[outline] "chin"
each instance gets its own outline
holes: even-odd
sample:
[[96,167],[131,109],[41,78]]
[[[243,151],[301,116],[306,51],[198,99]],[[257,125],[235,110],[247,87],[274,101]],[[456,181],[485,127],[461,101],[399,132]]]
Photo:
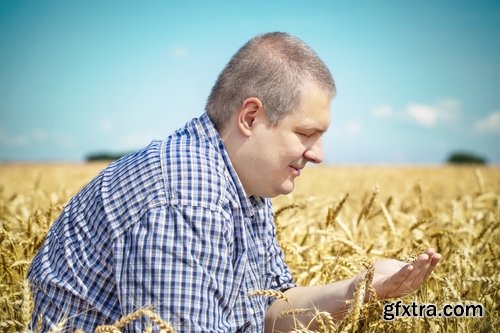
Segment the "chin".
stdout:
[[259,196],[267,198],[272,198],[276,197],[280,195],[285,195],[289,194],[293,191],[294,187],[293,185],[291,186],[286,186],[288,187],[281,186],[278,188],[271,189],[270,191],[260,194]]
[[284,195],[290,194],[294,189],[294,182],[289,180],[288,181],[281,185],[280,188],[279,194]]
[[269,187],[268,187],[266,191],[264,191],[257,195],[264,197],[271,198],[278,197],[276,196],[290,194],[294,189],[295,185],[293,179],[287,178],[289,179],[287,179],[281,183],[277,184],[270,184],[275,186]]

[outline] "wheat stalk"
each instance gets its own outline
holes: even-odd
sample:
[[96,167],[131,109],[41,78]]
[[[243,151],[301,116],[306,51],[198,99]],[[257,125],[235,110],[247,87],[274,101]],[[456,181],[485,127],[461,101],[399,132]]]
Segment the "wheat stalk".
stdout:
[[339,203],[337,204],[335,208],[328,207],[328,213],[327,217],[326,224],[327,227],[332,226],[335,224],[335,220],[346,201],[349,196],[349,193],[346,193]]
[[143,316],[147,317],[154,323],[159,327],[160,331],[168,333],[175,333],[175,331],[171,325],[160,318],[156,313],[151,310],[147,308],[142,308],[124,316],[117,321],[112,325],[106,325],[98,326],[95,333],[116,333],[120,332],[120,329],[124,327],[128,324],[134,321]]
[[278,299],[285,300],[283,301],[289,302],[289,300],[286,295],[282,292],[278,290],[252,290],[247,293],[250,297],[257,296],[261,296],[272,297]]

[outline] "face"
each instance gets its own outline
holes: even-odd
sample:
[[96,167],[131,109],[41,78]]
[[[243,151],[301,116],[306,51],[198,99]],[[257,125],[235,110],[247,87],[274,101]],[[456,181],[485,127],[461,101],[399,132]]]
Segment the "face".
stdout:
[[331,99],[323,90],[311,84],[304,89],[301,103],[298,108],[287,115],[275,126],[270,123],[266,116],[255,119],[251,137],[255,148],[254,157],[247,169],[252,174],[245,187],[247,191],[255,195],[267,197],[274,197],[280,194],[288,194],[294,189],[296,177],[300,176],[302,170],[308,162],[319,163],[323,160],[323,154],[321,138],[324,132],[328,129],[330,121],[329,112]]

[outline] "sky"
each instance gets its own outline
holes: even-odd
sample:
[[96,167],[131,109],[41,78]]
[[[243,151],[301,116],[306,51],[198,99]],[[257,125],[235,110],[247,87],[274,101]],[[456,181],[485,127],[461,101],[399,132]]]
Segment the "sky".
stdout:
[[451,152],[464,151],[478,155],[494,165],[500,162],[500,1],[383,1],[192,1],[50,1],[0,0],[0,162],[25,161],[83,161],[90,152],[126,152],[145,147],[151,140],[164,138],[193,118],[202,115],[208,94],[218,75],[233,54],[248,40],[258,34],[271,31],[285,31],[297,36],[313,48],[331,70],[338,90],[331,107],[331,125],[323,140],[325,164],[439,164],[444,162]]

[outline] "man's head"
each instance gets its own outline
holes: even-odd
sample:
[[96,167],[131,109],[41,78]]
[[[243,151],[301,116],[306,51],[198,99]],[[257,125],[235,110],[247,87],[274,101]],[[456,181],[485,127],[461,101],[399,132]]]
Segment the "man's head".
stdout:
[[231,59],[219,76],[211,92],[206,105],[207,113],[218,129],[222,130],[229,119],[240,107],[242,102],[248,97],[256,97],[262,102],[270,121],[275,125],[284,116],[298,107],[304,83],[313,81],[332,98],[335,93],[335,85],[330,71],[314,51],[307,45],[299,39],[286,33],[274,32],[256,36],[245,44]]
[[284,33],[271,33],[258,36],[247,43],[236,53],[220,75],[209,98],[206,109],[208,114],[218,129],[236,171],[248,196],[253,195],[268,197],[289,193],[293,190],[295,179],[307,162],[320,163],[323,157],[321,137],[328,127],[330,102],[335,92],[334,82],[328,69],[317,55],[306,45],[296,38]]

